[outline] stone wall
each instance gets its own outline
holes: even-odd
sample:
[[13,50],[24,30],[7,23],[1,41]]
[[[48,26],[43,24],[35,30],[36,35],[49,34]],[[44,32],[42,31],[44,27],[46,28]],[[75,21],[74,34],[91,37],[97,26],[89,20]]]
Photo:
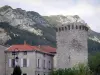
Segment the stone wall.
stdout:
[[[67,29],[64,28],[66,27],[64,26],[60,27],[61,28],[59,32],[59,27],[58,29],[56,34],[57,46],[57,68],[68,68],[72,67],[77,64],[80,63],[87,63],[88,61],[88,56],[87,41],[87,36],[88,38],[87,34],[88,28],[86,26],[82,25],[73,24],[75,25],[68,25],[70,26],[69,28],[67,24],[67,27],[66,25]],[[61,27],[65,27],[63,28]]]

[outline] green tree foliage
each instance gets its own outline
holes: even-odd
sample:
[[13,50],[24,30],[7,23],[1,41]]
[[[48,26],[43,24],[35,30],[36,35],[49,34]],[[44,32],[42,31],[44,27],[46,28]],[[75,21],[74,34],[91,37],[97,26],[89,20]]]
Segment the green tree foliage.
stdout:
[[15,66],[13,71],[13,75],[21,75],[22,72],[20,66]]
[[89,55],[89,66],[91,70],[95,73],[99,73],[100,75],[100,52],[94,54],[93,55]]
[[75,67],[67,69],[63,69],[55,70],[50,73],[50,75],[92,75],[92,73],[88,67],[82,64],[77,65],[79,66],[76,65]]

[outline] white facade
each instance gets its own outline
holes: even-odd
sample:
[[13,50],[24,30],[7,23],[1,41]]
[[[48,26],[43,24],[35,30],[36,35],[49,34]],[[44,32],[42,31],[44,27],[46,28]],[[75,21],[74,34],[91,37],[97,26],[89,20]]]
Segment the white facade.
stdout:
[[[21,68],[22,72],[22,75],[24,74],[29,75],[48,75],[51,70],[52,70],[53,66],[53,57],[54,55],[47,53],[46,53],[39,51],[27,51],[27,54],[24,54],[24,52],[19,52],[18,57],[19,57],[18,64]],[[6,52],[6,63],[7,61],[6,66],[6,75],[11,75],[13,72],[12,59],[14,59],[14,55],[12,55],[12,52]],[[24,65],[26,64],[26,66]],[[25,62],[26,60],[26,63]]]
[[57,57],[56,55],[57,59],[57,66],[58,70],[60,68],[70,68],[76,65],[77,64],[82,63],[86,64],[88,61],[88,52],[87,43],[88,33],[88,29],[87,25],[85,25],[81,23],[73,23],[71,24],[72,23],[64,25],[63,26],[57,27],[56,37],[57,45]]

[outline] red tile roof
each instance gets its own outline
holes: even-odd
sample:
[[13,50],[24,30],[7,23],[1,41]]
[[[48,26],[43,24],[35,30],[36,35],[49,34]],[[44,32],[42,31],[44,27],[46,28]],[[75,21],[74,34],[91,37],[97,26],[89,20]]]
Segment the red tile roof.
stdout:
[[11,46],[6,50],[11,51],[27,51],[38,50],[38,48],[37,47],[26,44],[22,45],[13,45]]
[[45,52],[50,53],[55,53],[56,52],[56,48],[55,48],[48,46],[33,46],[26,44],[22,44],[24,45],[13,45],[6,49],[9,51],[31,51],[36,50]]
[[46,52],[53,53],[57,52],[56,51],[56,48],[54,48],[50,46],[40,46],[40,50],[41,49]]

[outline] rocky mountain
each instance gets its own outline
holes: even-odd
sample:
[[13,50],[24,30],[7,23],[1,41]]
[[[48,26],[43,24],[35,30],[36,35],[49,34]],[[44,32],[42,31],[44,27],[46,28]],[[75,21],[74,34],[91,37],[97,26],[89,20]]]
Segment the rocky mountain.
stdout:
[[[34,45],[50,45],[54,47],[56,47],[56,34],[55,29],[54,31],[55,26],[60,25],[67,23],[72,23],[77,21],[78,22],[85,23],[84,20],[83,20],[77,15],[69,16],[71,15],[67,16],[59,15],[46,16],[42,16],[38,13],[33,11],[27,11],[23,10],[20,8],[13,9],[13,8],[9,6],[5,6],[0,8],[0,44],[3,45],[7,46],[8,45],[17,44],[21,44],[25,41],[24,40],[29,44]],[[91,30],[89,32],[88,46],[89,44],[89,52],[95,52],[100,51],[100,33],[95,32]]]
[[1,44],[5,45],[9,44],[8,45],[20,43],[24,43],[23,42],[25,39],[28,43],[36,45],[38,44],[51,45],[56,46],[54,45],[55,43],[55,30],[49,25],[48,21],[47,21],[40,15],[36,12],[32,11],[27,11],[23,10],[20,8],[13,9],[12,7],[6,5],[6,6],[0,8],[0,31],[1,29],[0,36],[0,40],[2,40],[2,43]]

